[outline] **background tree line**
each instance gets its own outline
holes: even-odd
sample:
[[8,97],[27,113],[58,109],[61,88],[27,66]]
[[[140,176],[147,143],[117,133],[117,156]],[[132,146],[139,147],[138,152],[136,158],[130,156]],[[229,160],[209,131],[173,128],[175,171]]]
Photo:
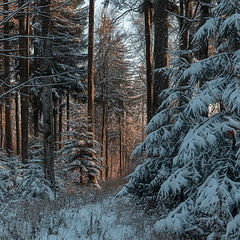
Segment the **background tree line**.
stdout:
[[[92,40],[87,38],[86,29],[92,18],[91,5],[85,6],[83,0],[66,2],[52,1],[4,1],[1,5],[1,17],[0,21],[1,47],[1,90],[0,137],[1,151],[5,150],[6,158],[3,162],[4,168],[8,168],[6,159],[16,159],[20,156],[21,161],[13,160],[24,168],[37,168],[42,171],[42,181],[55,191],[59,185],[56,181],[56,175],[66,182],[70,179],[82,183],[90,182],[98,187],[98,179],[113,178],[127,173],[130,167],[129,156],[139,136],[137,129],[142,126],[136,120],[136,115],[141,97],[134,97],[139,89],[134,89],[135,84],[129,59],[130,54],[126,41],[126,36],[120,29],[120,22],[114,22],[114,12],[110,10],[101,10],[97,24],[92,23],[90,31],[95,31],[95,39],[92,33]],[[95,49],[86,50],[94,46],[95,44]]]

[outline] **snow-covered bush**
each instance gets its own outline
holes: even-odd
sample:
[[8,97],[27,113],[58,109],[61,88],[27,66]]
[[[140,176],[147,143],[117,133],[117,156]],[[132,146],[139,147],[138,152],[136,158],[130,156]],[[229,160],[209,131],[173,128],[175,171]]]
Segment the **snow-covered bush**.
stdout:
[[45,198],[53,200],[54,198],[54,193],[49,186],[51,185],[45,180],[43,169],[41,165],[41,161],[29,160],[28,164],[22,164],[20,160],[16,157],[12,156],[8,156],[4,151],[0,151],[0,202],[8,202],[12,200],[18,200],[38,198]]
[[29,161],[29,163],[27,164],[22,165],[21,174],[21,180],[17,183],[16,190],[17,195],[21,198],[25,199],[42,198],[46,198],[52,200],[54,200],[54,193],[52,189],[50,188],[50,184],[45,178],[43,170],[41,165],[41,161]]
[[[188,64],[182,59],[178,58],[167,71],[171,80],[171,87],[163,92],[161,96],[164,100],[160,108],[160,112],[154,116],[147,127],[148,136],[144,142],[135,150],[134,155],[141,154],[144,150],[148,157],[135,171],[131,176],[130,181],[118,195],[130,193],[149,203],[157,205],[162,218],[155,225],[155,231],[163,233],[172,233],[185,239],[240,239],[239,229],[240,185],[240,143],[239,138],[240,118],[240,0],[223,0],[214,2],[212,12],[214,17],[208,19],[195,35],[194,39],[195,43],[203,39],[218,42],[215,52],[208,58]],[[188,85],[181,84],[187,80]]]
[[14,196],[15,190],[16,185],[19,180],[18,170],[21,164],[20,163],[15,157],[8,157],[4,150],[0,150],[0,202],[6,201]]

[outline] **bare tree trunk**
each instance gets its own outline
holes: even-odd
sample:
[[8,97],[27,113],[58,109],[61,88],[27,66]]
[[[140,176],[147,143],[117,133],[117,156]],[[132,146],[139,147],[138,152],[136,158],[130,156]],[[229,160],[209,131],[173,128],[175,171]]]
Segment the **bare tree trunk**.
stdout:
[[109,164],[108,149],[108,130],[106,126],[105,134],[106,138],[105,147],[105,162],[106,166],[105,171],[105,179],[107,180],[109,177]]
[[4,104],[0,103],[0,148],[3,148],[3,143],[4,135],[3,128],[4,130],[3,121],[3,114],[4,116],[3,111],[3,105]]
[[[180,0],[180,12],[179,23],[180,33],[179,31],[180,39],[180,49],[183,53],[181,53],[180,57],[184,59],[189,63],[193,62],[192,61],[192,57],[188,54],[184,53],[184,52],[185,51],[190,49],[191,40],[190,39],[190,35],[191,22],[187,19],[191,19],[192,17],[192,0]],[[179,105],[181,108],[184,104],[186,100],[186,99],[183,95],[183,90],[181,89],[179,101]],[[187,78],[185,78],[181,83],[181,87],[187,86],[188,84],[189,79]]]
[[[145,124],[144,120],[145,116],[144,111],[145,113],[144,108],[144,101],[145,103],[144,99],[144,95],[142,93],[142,95],[141,102],[142,100],[141,106],[142,110],[141,108],[141,121],[142,127],[141,125],[142,130],[141,128],[142,132],[142,137],[141,135],[142,139],[142,143],[144,140],[145,133],[144,135],[145,129]],[[142,84],[144,85],[143,82]],[[142,88],[143,90],[143,87]],[[152,107],[153,109],[153,106]]]
[[66,105],[67,110],[66,108],[67,114],[67,132],[68,132],[70,128],[69,127],[70,113],[70,97],[69,88],[67,91],[67,107]]
[[20,135],[19,120],[19,98],[18,100],[19,95],[17,91],[15,94],[15,114],[16,130],[16,154],[19,155],[20,153]]
[[[27,36],[25,35],[29,35],[29,16],[28,14],[26,19],[23,13],[20,13],[19,18],[19,53],[20,57],[19,62],[19,66],[20,72],[19,70],[20,82],[21,84],[27,82],[29,78],[29,59],[25,58],[29,56],[29,39],[25,37]],[[28,128],[29,100],[29,96],[28,87],[24,86],[20,89],[21,107],[21,148],[22,161],[23,163],[27,163],[28,155]],[[19,0],[19,7],[20,7],[25,3],[24,0]],[[26,20],[26,25],[25,23]]]
[[[42,108],[42,104],[40,101],[40,97],[41,93],[40,91],[36,93],[32,93],[32,99],[33,115],[34,135],[35,137],[39,137],[39,119],[41,115]],[[40,41],[39,37],[36,37],[36,41],[33,42],[34,52],[33,68],[34,76],[39,76],[39,75],[41,71],[41,66],[42,62],[41,57],[41,47],[39,47],[39,41]],[[32,20],[33,24],[38,23],[41,21],[41,16],[35,14]],[[41,34],[41,30],[37,28],[34,28],[34,35],[36,36],[40,36]],[[33,4],[35,9],[39,8],[38,4],[39,4],[36,0]]]
[[119,168],[120,178],[122,175],[123,165],[122,160],[123,162],[122,151],[122,120],[121,115],[120,113],[119,120]]
[[[94,148],[93,140],[94,140],[94,89],[94,83],[93,64],[94,44],[94,0],[89,0],[89,25],[88,46],[88,120],[89,128],[88,130],[91,136],[91,138],[89,142],[89,146],[90,148]],[[97,184],[97,180],[96,176],[90,175],[88,177],[90,182],[94,184]],[[93,154],[91,154],[90,158],[94,158]]]
[[45,178],[50,182],[52,189],[55,189],[55,185],[54,162],[54,144],[53,121],[53,114],[52,91],[51,80],[50,73],[51,75],[50,67],[50,63],[49,56],[51,52],[51,48],[48,37],[50,28],[50,8],[51,0],[41,0],[42,18],[42,28],[43,44],[42,55],[44,59],[42,63],[43,71],[44,76],[45,74],[45,80],[43,90],[43,116],[44,148],[44,159],[43,164],[44,168]]
[[[155,22],[154,53],[154,69],[158,69],[164,67],[168,67],[168,61],[169,63],[167,49],[168,51],[168,14],[166,10],[167,10],[168,4],[168,0],[158,0],[160,1],[155,1],[154,8],[155,12],[154,17]],[[154,111],[154,115],[158,110],[158,109],[161,104],[161,98],[160,100],[159,95],[165,88],[166,90],[169,86],[169,82],[168,78],[161,72],[157,71],[154,74],[154,82],[153,97]]]
[[53,121],[54,137],[54,142],[55,150],[57,150],[57,113],[58,115],[57,106],[58,108],[57,104],[57,100],[54,96],[53,98],[53,106],[54,104],[53,113]]
[[[12,154],[13,149],[12,140],[12,122],[11,103],[11,96],[9,93],[5,98],[5,149],[8,155]],[[7,38],[4,42],[4,48],[6,56],[5,55],[4,58],[4,70],[5,86],[5,91],[7,92],[10,88],[10,60],[9,56],[7,56],[9,54],[10,46],[9,42],[7,39],[9,36],[9,21],[7,21],[4,25],[4,38]],[[8,0],[4,0],[3,3],[4,3],[3,7],[5,12],[9,12]]]
[[59,124],[59,128],[58,135],[59,133],[58,137],[59,145],[59,151],[62,147],[62,124],[63,116],[62,111],[63,113],[62,98],[62,94],[60,94],[59,103],[59,116],[58,120],[59,122],[58,126]]
[[[207,19],[210,15],[209,5],[211,2],[211,0],[203,0],[201,1],[200,16],[200,21],[199,28],[204,25]],[[206,39],[201,39],[200,41],[199,56],[199,60],[202,60],[208,58],[208,40]],[[204,117],[208,117],[208,111],[203,114]],[[199,84],[200,86],[201,87],[204,83],[202,80]],[[222,102],[221,105],[223,105]]]
[[52,104],[52,89],[49,85],[49,87],[44,87],[43,92],[43,120],[44,140],[44,170],[46,179],[51,183],[51,187],[54,189],[55,185],[54,166],[54,141],[53,126],[53,122],[52,109],[53,111]]
[[[209,5],[211,2],[211,0],[203,0],[201,1],[200,16],[200,21],[199,28],[204,25],[207,19],[210,15]],[[199,55],[199,59],[201,60],[207,58],[208,58],[208,40],[204,39],[203,38],[200,42]]]
[[39,107],[40,101],[40,100],[39,96],[33,95],[32,98],[33,115],[33,119],[34,131],[34,135],[35,137],[39,137],[39,113],[40,105]]
[[[104,158],[104,149],[105,141],[106,121],[106,110],[104,100],[102,100],[102,112],[103,110],[102,115],[102,141],[101,152],[101,156],[103,160]],[[103,179],[103,169],[101,172],[101,179]]]
[[144,4],[145,22],[145,36],[146,56],[146,68],[147,88],[147,121],[148,123],[151,119],[153,114],[153,89],[152,70],[152,55],[151,36],[151,13],[152,3],[149,1],[151,0],[145,0]]

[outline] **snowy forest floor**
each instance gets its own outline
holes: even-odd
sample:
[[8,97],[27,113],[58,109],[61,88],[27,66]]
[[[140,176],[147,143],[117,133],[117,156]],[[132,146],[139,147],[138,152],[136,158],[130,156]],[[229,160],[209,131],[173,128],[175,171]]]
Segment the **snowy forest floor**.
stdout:
[[74,190],[75,194],[71,193],[65,195],[57,200],[53,201],[46,200],[29,202],[12,202],[8,204],[0,206],[0,240],[29,240],[33,239],[44,240],[73,240],[77,239],[86,240],[150,240],[161,239],[153,233],[153,226],[155,222],[154,216],[146,214],[141,208],[135,206],[129,199],[125,198],[117,199],[114,197],[117,191],[121,188],[122,183],[121,179],[103,184],[101,191],[88,188],[79,188]]

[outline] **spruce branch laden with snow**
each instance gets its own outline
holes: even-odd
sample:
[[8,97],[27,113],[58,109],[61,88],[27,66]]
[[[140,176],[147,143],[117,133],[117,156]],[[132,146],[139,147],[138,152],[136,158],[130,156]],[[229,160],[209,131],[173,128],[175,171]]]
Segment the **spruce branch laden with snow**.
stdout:
[[[214,41],[217,46],[215,52],[206,59],[196,60],[191,64],[187,64],[179,57],[166,72],[170,77],[172,83],[170,88],[162,92],[163,101],[160,112],[154,116],[147,127],[148,136],[144,142],[135,150],[134,155],[141,154],[145,151],[148,157],[135,171],[131,176],[130,182],[126,185],[118,195],[131,194],[149,203],[155,202],[162,217],[155,225],[155,231],[167,234],[172,233],[185,239],[192,239],[200,236],[204,239],[240,239],[239,227],[240,179],[240,152],[239,148],[240,110],[240,85],[239,81],[240,65],[240,0],[223,1],[214,1],[212,11],[213,17],[209,18],[206,22],[195,34],[194,41],[196,45],[202,39]],[[181,82],[185,81],[188,78],[188,85],[182,86]],[[179,104],[180,98],[185,100]]]

